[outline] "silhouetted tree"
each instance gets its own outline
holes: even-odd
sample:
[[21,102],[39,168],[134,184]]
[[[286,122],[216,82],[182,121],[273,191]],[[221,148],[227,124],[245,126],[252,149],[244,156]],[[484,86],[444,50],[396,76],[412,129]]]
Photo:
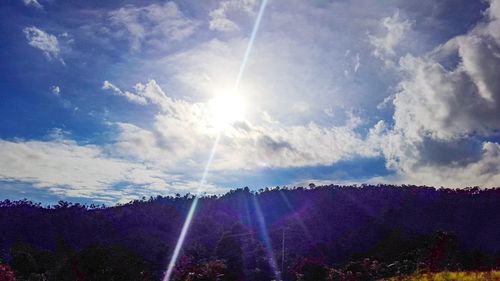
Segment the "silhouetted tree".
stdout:
[[96,245],[84,249],[65,261],[62,267],[55,274],[57,280],[117,280],[156,280],[148,264],[131,252],[121,247],[108,247]]
[[[452,269],[484,270],[498,266],[494,255],[500,248],[500,217],[497,213],[500,202],[500,188],[488,189],[472,188],[460,190],[422,186],[369,185],[349,186],[330,185],[307,188],[299,187],[280,187],[263,189],[258,192],[245,188],[233,190],[221,196],[205,196],[200,198],[196,214],[183,246],[183,253],[191,259],[191,266],[182,271],[187,274],[196,273],[199,279],[210,271],[220,272],[218,278],[249,281],[273,279],[274,273],[270,266],[270,257],[275,255],[281,261],[282,230],[286,228],[285,273],[306,258],[321,261],[317,264],[305,264],[298,273],[304,278],[327,272],[328,278],[357,278],[361,280],[381,279],[417,271]],[[109,207],[88,206],[61,201],[58,205],[47,208],[26,199],[17,201],[0,201],[0,257],[3,263],[9,264],[19,280],[40,279],[57,280],[63,276],[81,281],[89,274],[99,274],[91,278],[108,278],[112,272],[124,272],[140,279],[142,275],[133,275],[140,271],[159,279],[164,271],[194,197],[180,194],[176,196],[160,196]],[[263,218],[257,216],[255,201],[259,204]],[[283,274],[287,281],[293,279],[293,274]],[[270,241],[264,240],[266,230]],[[128,263],[127,269],[121,270],[123,265]],[[118,273],[117,278],[126,278]]]
[[223,235],[217,244],[216,250],[216,254],[217,258],[225,261],[227,268],[228,273],[221,280],[233,280],[235,281],[243,279],[244,270],[243,261],[243,255],[241,243],[241,234],[245,235],[243,228],[237,224],[232,227],[231,231],[224,233]]

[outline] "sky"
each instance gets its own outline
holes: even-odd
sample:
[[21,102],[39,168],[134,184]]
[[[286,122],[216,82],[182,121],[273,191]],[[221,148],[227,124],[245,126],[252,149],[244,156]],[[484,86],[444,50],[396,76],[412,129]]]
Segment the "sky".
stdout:
[[[312,182],[318,184],[359,184],[363,183],[412,184],[462,188],[470,186],[500,187],[500,24],[500,0],[331,0],[268,0],[265,6],[260,0],[150,1],[3,0],[0,7],[0,199],[30,199],[49,204],[62,199],[77,202],[115,204],[143,197],[197,192],[210,155],[214,152],[201,192],[221,195],[230,189],[247,186],[253,189],[277,186],[305,186]],[[255,24],[261,8],[263,12],[259,26]]]

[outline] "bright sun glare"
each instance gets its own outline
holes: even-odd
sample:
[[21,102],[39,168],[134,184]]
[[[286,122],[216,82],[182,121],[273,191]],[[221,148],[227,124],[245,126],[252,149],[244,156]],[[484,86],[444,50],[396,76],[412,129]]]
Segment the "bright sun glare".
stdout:
[[213,119],[213,124],[218,130],[222,130],[229,126],[237,121],[241,121],[244,119],[245,107],[245,103],[243,99],[240,95],[231,93],[226,93],[217,96],[210,100],[209,104],[211,112]]

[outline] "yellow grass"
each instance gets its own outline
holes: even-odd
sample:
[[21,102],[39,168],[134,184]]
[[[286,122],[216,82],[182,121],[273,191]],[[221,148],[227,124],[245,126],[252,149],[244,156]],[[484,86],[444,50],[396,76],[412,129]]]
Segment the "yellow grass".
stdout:
[[435,273],[415,274],[410,276],[402,277],[397,277],[389,279],[391,281],[488,281],[493,280],[500,281],[500,271],[480,272],[446,272]]

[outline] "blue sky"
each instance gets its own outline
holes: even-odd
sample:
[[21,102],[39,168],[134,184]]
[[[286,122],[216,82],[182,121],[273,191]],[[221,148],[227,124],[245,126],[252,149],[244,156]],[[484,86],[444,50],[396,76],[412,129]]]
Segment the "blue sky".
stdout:
[[500,1],[450,0],[446,1],[362,0],[312,1],[268,0],[238,86],[234,87],[261,4],[258,0],[191,1],[104,1],[8,0],[0,4],[0,166],[0,198],[29,198],[47,203],[66,200],[112,204],[144,196],[196,192],[215,139],[220,136],[203,190],[209,193],[224,193],[227,188],[306,185],[310,183],[378,183],[419,184],[455,187],[475,186],[492,187],[500,184],[500,86],[497,77],[500,72]]

